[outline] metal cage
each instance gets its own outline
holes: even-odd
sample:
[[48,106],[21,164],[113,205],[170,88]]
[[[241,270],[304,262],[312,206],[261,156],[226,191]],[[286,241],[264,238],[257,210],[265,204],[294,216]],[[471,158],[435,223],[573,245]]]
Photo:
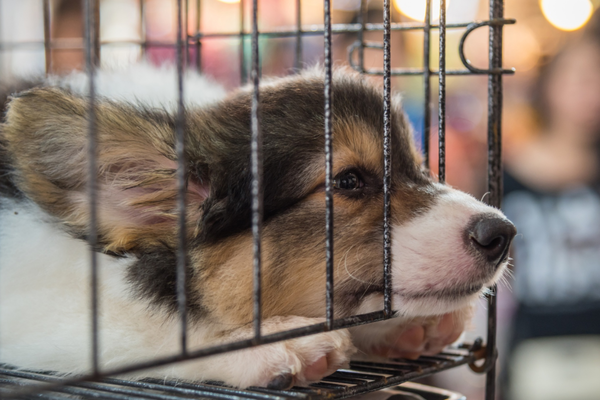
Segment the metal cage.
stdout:
[[[439,81],[438,135],[439,141],[439,182],[445,182],[445,87],[447,75],[488,75],[488,204],[500,208],[502,195],[501,141],[502,76],[515,70],[502,68],[502,27],[516,21],[504,18],[503,0],[489,0],[489,20],[459,24],[446,24],[446,0],[440,0],[439,25],[431,24],[431,0],[427,0],[425,23],[391,23],[390,0],[383,0],[383,23],[367,23],[367,0],[361,0],[356,24],[331,24],[331,0],[324,0],[324,24],[317,29],[304,27],[301,18],[301,0],[295,0],[297,14],[295,27],[286,30],[258,32],[258,0],[251,0],[252,27],[248,32],[244,26],[244,1],[240,1],[240,29],[238,33],[203,34],[199,22],[193,35],[185,34],[190,1],[195,1],[195,11],[200,14],[202,0],[177,0],[177,41],[173,43],[154,43],[143,38],[139,43],[143,53],[154,46],[175,47],[178,78],[178,105],[176,135],[176,150],[179,157],[178,178],[179,236],[177,269],[177,291],[181,327],[180,352],[171,356],[111,370],[100,370],[98,360],[98,313],[96,252],[90,251],[92,298],[92,349],[93,371],[90,375],[64,378],[46,371],[27,371],[6,365],[0,366],[0,396],[7,398],[53,398],[92,397],[114,399],[136,398],[173,399],[182,397],[223,398],[281,399],[344,398],[395,385],[463,364],[470,364],[474,371],[486,374],[486,399],[493,399],[495,391],[496,333],[496,288],[491,288],[488,298],[488,330],[486,344],[478,339],[474,344],[448,350],[436,356],[422,357],[417,360],[393,360],[388,363],[353,362],[349,370],[341,370],[309,387],[280,391],[257,388],[237,390],[211,382],[200,384],[153,380],[129,381],[111,378],[122,373],[183,361],[322,332],[385,320],[394,315],[391,305],[391,250],[389,189],[391,168],[391,76],[422,75],[424,96],[423,145],[426,167],[430,162],[429,146],[431,125],[431,79],[437,74]],[[254,281],[254,338],[193,351],[187,347],[187,318],[185,284],[186,252],[184,191],[185,187],[183,73],[186,64],[194,64],[200,71],[202,64],[202,43],[216,37],[230,37],[240,39],[241,81],[249,77],[253,88],[251,121],[252,217]],[[295,37],[295,67],[300,69],[302,61],[302,38],[308,35],[324,35],[325,100],[326,210],[326,239],[327,298],[326,322],[265,336],[261,331],[261,272],[262,170],[259,85],[260,77],[258,37]],[[331,81],[332,77],[332,34],[355,34],[357,39],[348,50],[350,65],[361,73],[383,75],[384,89],[384,205],[384,237],[382,273],[384,277],[384,307],[381,311],[339,319],[333,317],[333,230]],[[85,26],[84,46],[86,69],[89,80],[89,197],[91,216],[88,240],[91,249],[96,248],[96,146],[94,105],[96,101],[95,72],[100,62],[99,0],[82,0]],[[423,51],[423,68],[391,68],[391,31],[419,30],[424,32]],[[464,55],[464,43],[470,32],[489,25],[489,65],[487,69],[473,66]],[[465,69],[446,70],[446,29],[464,28],[458,51]],[[32,43],[45,49],[46,72],[50,71],[51,51],[68,47],[50,39],[50,0],[41,0],[43,4],[44,43]],[[364,63],[365,48],[383,49],[383,69],[366,69]],[[439,66],[435,70],[430,64],[432,30],[439,30]],[[383,42],[367,42],[363,36],[370,31],[383,32]],[[248,70],[245,61],[244,39],[251,39],[251,63]],[[0,50],[7,51],[18,48],[19,44],[1,43]],[[145,0],[139,1],[143,26]],[[195,47],[195,60],[189,60],[190,47]]]

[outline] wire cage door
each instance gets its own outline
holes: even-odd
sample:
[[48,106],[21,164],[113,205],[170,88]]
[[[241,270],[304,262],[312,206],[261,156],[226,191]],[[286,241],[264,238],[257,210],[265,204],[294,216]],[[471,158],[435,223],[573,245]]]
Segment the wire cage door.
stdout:
[[[439,182],[446,180],[446,142],[445,133],[446,111],[446,76],[451,75],[488,75],[488,204],[500,209],[502,196],[501,134],[502,76],[515,71],[502,68],[502,27],[516,21],[504,18],[503,0],[489,0],[489,19],[481,22],[446,24],[446,0],[440,0],[439,24],[431,22],[431,0],[427,0],[425,23],[392,23],[390,0],[383,0],[383,23],[367,23],[367,0],[361,0],[355,24],[331,24],[331,0],[324,0],[324,24],[317,28],[304,26],[301,17],[302,0],[296,0],[296,26],[286,30],[259,32],[258,18],[259,14],[258,0],[240,1],[240,29],[238,33],[204,34],[200,26],[201,0],[177,0],[177,41],[168,45],[176,50],[178,107],[176,113],[176,137],[178,196],[177,302],[180,325],[180,352],[171,356],[105,371],[99,367],[98,315],[98,264],[96,251],[90,251],[92,299],[92,373],[87,376],[61,378],[49,372],[27,371],[6,365],[0,368],[0,393],[7,398],[38,396],[45,398],[66,396],[120,399],[138,397],[161,399],[184,397],[278,399],[299,398],[344,398],[384,388],[461,365],[470,364],[474,371],[486,374],[486,399],[493,399],[495,394],[496,332],[496,288],[491,288],[488,297],[488,333],[484,346],[482,341],[416,360],[395,360],[388,363],[353,362],[349,370],[341,370],[309,387],[280,391],[257,388],[237,390],[214,383],[197,384],[157,380],[131,381],[111,378],[120,374],[179,362],[322,332],[386,320],[394,316],[391,298],[391,243],[390,220],[391,142],[391,77],[396,76],[423,75],[423,145],[425,164],[429,166],[433,155],[429,153],[432,108],[431,81],[437,76],[439,83],[438,116]],[[239,38],[241,82],[248,81],[252,88],[251,129],[252,218],[254,287],[254,338],[191,351],[187,341],[188,319],[186,292],[186,215],[185,192],[186,187],[185,138],[184,71],[186,67],[202,68],[202,45],[216,37]],[[260,37],[295,38],[295,67],[302,67],[303,37],[321,35],[324,39],[324,108],[326,226],[326,320],[322,323],[273,334],[261,332],[262,301],[261,296],[261,238],[263,215],[262,192],[262,142],[259,89],[261,77],[259,42]],[[380,311],[338,319],[334,318],[332,150],[332,37],[337,34],[354,34],[357,40],[348,48],[349,64],[360,73],[383,76],[384,90],[384,144],[381,150],[384,156],[383,249],[384,305]],[[91,250],[97,248],[97,194],[96,169],[97,147],[95,105],[97,101],[95,74],[100,62],[101,41],[99,35],[100,4],[98,0],[82,0],[84,16],[85,34],[83,45],[88,83],[88,135],[90,228],[88,238]],[[391,68],[391,32],[409,30],[423,32],[423,68]],[[464,54],[464,43],[470,33],[483,26],[489,26],[489,64],[487,69],[472,65]],[[464,29],[458,50],[464,69],[452,70],[446,68],[446,29]],[[50,36],[50,0],[43,0],[44,47],[47,73],[51,70],[51,54],[57,47]],[[365,68],[365,49],[380,49],[383,53],[383,69]],[[431,32],[439,31],[439,65],[431,65]],[[194,34],[189,34],[188,14],[193,9],[198,15]],[[383,32],[383,42],[365,41],[365,32]],[[139,43],[143,53],[157,44],[143,37]],[[251,7],[251,28],[244,27],[244,7]],[[250,65],[246,65],[245,42],[250,39]],[[145,0],[139,1],[143,30]],[[3,51],[15,47],[4,46]]]

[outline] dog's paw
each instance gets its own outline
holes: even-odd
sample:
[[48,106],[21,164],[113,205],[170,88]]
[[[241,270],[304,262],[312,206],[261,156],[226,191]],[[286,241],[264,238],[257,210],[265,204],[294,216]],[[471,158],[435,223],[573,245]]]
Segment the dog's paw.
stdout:
[[457,311],[439,316],[414,319],[407,321],[400,318],[384,321],[379,329],[369,336],[365,328],[358,331],[353,331],[357,345],[364,355],[373,355],[388,358],[404,358],[415,359],[422,355],[432,355],[441,352],[443,348],[459,339],[467,324],[472,313],[471,306]]
[[[276,389],[282,389],[317,381],[343,367],[348,365],[350,358],[356,351],[352,343],[350,334],[347,329],[342,329],[303,337],[244,350],[223,356],[222,361],[226,358],[230,368],[227,374],[230,378],[227,382],[239,387],[260,386]],[[267,335],[279,331],[287,330],[323,322],[322,318],[318,319],[298,317],[286,317],[284,318],[271,318],[263,323],[263,334]]]
[[379,345],[373,346],[372,353],[379,356],[390,358],[404,358],[415,359],[422,355],[431,355],[439,353],[443,348],[457,340],[464,330],[464,325],[457,319],[453,313],[449,313],[434,319],[429,319],[420,324],[414,325],[407,327],[399,326],[397,332],[391,332],[384,342]]
[[[276,349],[272,349],[277,356],[278,360],[270,365],[264,377],[273,376],[265,385],[270,388],[279,389],[288,388],[295,385],[304,385],[308,383],[317,381],[331,374],[341,367],[347,366],[351,356],[355,351],[348,330],[339,330],[287,341]],[[260,385],[265,386],[264,380]],[[264,349],[270,351],[271,349]]]

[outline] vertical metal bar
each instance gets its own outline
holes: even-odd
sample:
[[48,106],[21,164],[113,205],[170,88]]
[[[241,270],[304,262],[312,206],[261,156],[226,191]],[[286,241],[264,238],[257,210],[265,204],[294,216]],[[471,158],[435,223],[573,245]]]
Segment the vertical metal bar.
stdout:
[[45,74],[48,75],[51,71],[51,44],[50,9],[50,0],[44,0],[43,3],[44,37],[45,63]]
[[333,267],[334,252],[333,243],[333,191],[332,168],[332,112],[331,108],[332,98],[332,60],[331,13],[331,7],[330,0],[324,0],[324,67],[325,71],[324,84],[324,120],[325,150],[325,181],[326,215],[325,225],[326,231],[326,329],[333,329],[334,313],[334,290]]
[[491,368],[486,373],[485,400],[495,400],[496,384],[496,360],[497,356],[496,343],[496,333],[497,311],[497,285],[493,285],[490,289],[487,295],[488,307],[488,319],[486,351],[486,360],[493,360]]
[[254,326],[255,338],[260,338],[261,334],[262,307],[261,300],[261,240],[263,213],[262,182],[262,136],[259,125],[259,81],[260,77],[259,64],[258,0],[253,0],[252,19],[252,66],[251,75],[253,86],[251,117],[251,129],[252,133],[251,142],[251,163],[252,181],[251,185],[252,193],[252,223],[253,243],[254,257],[253,255],[254,278]]
[[430,160],[430,142],[431,120],[431,83],[430,52],[431,30],[431,0],[426,0],[426,9],[424,29],[423,63],[424,75],[423,73],[424,91],[424,101],[423,140],[422,142],[424,158],[424,164],[427,169],[430,169],[431,165]]
[[391,57],[391,12],[389,0],[384,0],[383,9],[384,7],[383,24],[384,28],[383,35],[384,57],[384,100],[383,104],[384,108],[384,113],[383,117],[384,121],[383,144],[384,166],[383,190],[384,194],[383,246],[384,262],[384,313],[386,317],[392,317],[391,260],[390,203],[391,165]]
[[183,34],[184,42],[184,68],[187,68],[189,64],[189,0],[185,0],[184,15],[184,30]]
[[197,71],[200,72],[202,71],[202,56],[201,49],[202,51],[201,32],[201,0],[197,0],[196,3],[196,33],[198,36],[196,43],[196,60],[195,60]]
[[302,66],[301,67],[303,57],[302,34],[302,9],[301,0],[296,0],[296,52],[295,61],[294,65],[296,70],[297,71],[301,70]]
[[[244,0],[240,0],[239,4],[240,32],[239,56],[240,62],[240,82],[243,86],[243,84],[247,83],[248,75],[247,68],[245,60],[245,49],[244,14]],[[251,39],[254,40],[254,35]],[[251,44],[254,46],[254,43]],[[254,30],[254,24],[253,27]],[[257,39],[258,42],[258,36]]]
[[365,72],[364,61],[364,39],[365,25],[368,21],[367,20],[367,5],[366,0],[360,0],[360,8],[357,20],[360,26],[360,30],[358,32],[358,39],[360,43],[360,47],[358,49],[358,54],[360,70],[361,74]]
[[[3,77],[3,67],[2,69],[4,62],[3,64],[4,58],[2,52],[0,52],[0,81]],[[2,21],[2,15],[4,14],[2,2],[0,0],[0,21]],[[0,33],[0,41],[1,43],[4,39],[4,36]]]
[[187,304],[186,281],[186,270],[187,246],[186,235],[187,231],[186,226],[186,171],[185,148],[185,120],[183,86],[183,67],[184,63],[183,48],[183,39],[182,4],[182,0],[177,0],[177,60],[176,58],[177,69],[178,108],[176,126],[176,152],[178,161],[177,176],[177,187],[178,231],[177,270],[177,300],[181,326],[181,332],[180,341],[182,354],[187,354]]
[[439,172],[438,176],[440,184],[445,182],[445,103],[446,59],[445,51],[446,43],[446,11],[445,0],[440,0],[439,29],[439,93],[438,116],[438,128],[439,158]]
[[[502,91],[502,73],[488,74],[488,178],[489,204],[497,208],[501,207],[503,191],[502,156],[501,151],[501,117],[503,100]],[[496,350],[497,294],[497,288],[495,284],[491,289],[488,298],[488,309],[487,358],[493,361],[493,365],[486,375],[486,400],[491,400],[495,399],[496,358],[497,354]],[[502,69],[502,24],[492,24],[489,29],[489,69],[493,71]],[[490,0],[489,20],[504,18],[504,5],[503,0]]]
[[95,58],[97,54],[94,47],[95,39],[98,33],[94,21],[97,0],[83,0],[84,19],[85,29],[84,35],[85,45],[86,71],[88,82],[88,94],[89,98],[88,105],[88,168],[89,224],[88,241],[90,249],[91,285],[92,337],[91,355],[92,361],[92,371],[94,375],[99,375],[98,320],[98,267],[96,250],[97,245],[97,148],[95,103],[96,99],[95,77],[97,62]]
[[145,7],[146,5],[145,0],[140,0],[139,5],[140,27],[141,50],[142,58],[145,58],[147,50],[147,34],[145,20]]
[[100,26],[100,0],[95,0],[93,3],[93,22],[94,26],[93,47],[95,55],[93,61],[96,68],[100,67],[101,59],[101,44],[100,37],[101,33]]
[[[500,208],[502,201],[503,182],[502,177],[501,148],[501,117],[503,97],[502,96],[502,74],[498,73],[488,74],[488,190],[491,194],[487,197],[490,205]],[[502,66],[502,25],[496,24],[492,24],[489,29],[489,68],[492,70],[500,70]],[[503,18],[503,0],[490,0],[490,19],[499,19]]]

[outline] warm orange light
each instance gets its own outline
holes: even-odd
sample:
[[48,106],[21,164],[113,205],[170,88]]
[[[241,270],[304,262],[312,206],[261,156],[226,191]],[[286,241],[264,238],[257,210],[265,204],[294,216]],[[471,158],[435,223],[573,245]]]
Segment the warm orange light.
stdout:
[[232,4],[234,3],[238,3],[241,1],[239,0],[218,0],[224,3],[228,3]]
[[[394,0],[394,5],[399,12],[412,19],[417,21],[424,22],[425,18],[426,6],[426,0]],[[440,0],[431,0],[431,20],[438,20],[439,16]],[[446,0],[446,10],[448,9],[449,1],[450,0]]]
[[546,19],[554,26],[559,29],[567,31],[572,31],[581,28],[589,19],[594,9],[590,0],[541,0],[540,3],[541,9]]

